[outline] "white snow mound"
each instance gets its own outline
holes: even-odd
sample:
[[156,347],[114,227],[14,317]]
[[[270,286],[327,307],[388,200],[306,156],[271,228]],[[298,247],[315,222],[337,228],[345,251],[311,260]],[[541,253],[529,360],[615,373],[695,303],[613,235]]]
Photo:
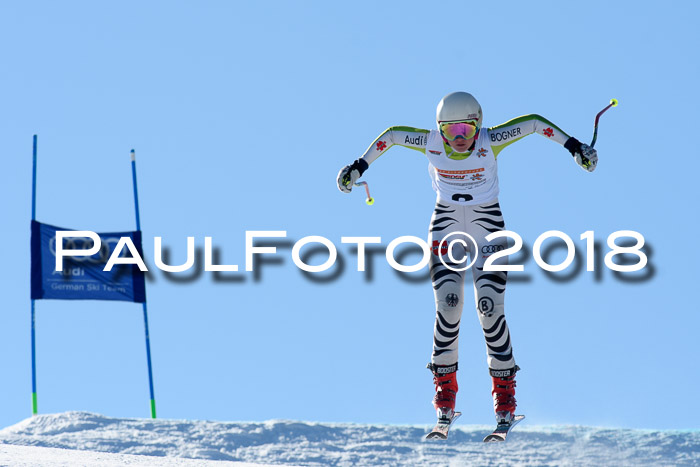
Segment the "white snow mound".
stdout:
[[507,443],[481,443],[491,426],[455,426],[448,441],[423,440],[429,427],[322,423],[275,420],[264,422],[224,422],[111,418],[85,411],[35,416],[0,431],[0,465],[44,465],[48,466],[97,465],[145,465],[157,466],[232,465],[241,466],[240,462],[271,465],[335,466],[368,465],[519,465],[523,466],[610,465],[666,465],[683,466],[700,465],[700,431],[660,431],[563,426],[551,427],[529,427],[523,423],[514,429]]

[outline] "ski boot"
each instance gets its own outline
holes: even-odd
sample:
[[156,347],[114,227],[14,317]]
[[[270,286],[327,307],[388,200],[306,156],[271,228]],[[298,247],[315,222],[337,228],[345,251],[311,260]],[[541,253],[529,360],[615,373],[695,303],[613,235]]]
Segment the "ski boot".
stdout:
[[509,424],[513,422],[515,418],[516,401],[515,396],[515,386],[516,388],[515,374],[520,368],[516,365],[514,368],[506,370],[496,370],[490,369],[490,373],[493,381],[492,388],[492,394],[494,401],[494,406],[497,423],[501,424],[505,423]]
[[430,363],[427,367],[433,374],[433,381],[435,385],[436,391],[433,401],[433,405],[437,411],[438,419],[446,419],[451,420],[455,414],[456,395],[458,391],[458,385],[456,376],[457,364],[449,365],[438,365]]
[[451,424],[462,414],[459,412],[455,412],[455,405],[456,395],[458,388],[456,376],[457,364],[447,366],[432,364],[432,363],[427,365],[433,374],[433,379],[436,389],[436,394],[433,400],[433,405],[437,412],[437,422],[433,429],[426,437],[426,439],[437,439],[446,440],[448,436]]
[[517,365],[511,369],[505,370],[497,370],[489,369],[493,380],[492,393],[494,400],[494,406],[497,423],[496,429],[489,435],[484,438],[483,442],[505,442],[509,432],[513,427],[526,417],[523,415],[515,415],[516,404],[515,395],[515,375],[519,368]]

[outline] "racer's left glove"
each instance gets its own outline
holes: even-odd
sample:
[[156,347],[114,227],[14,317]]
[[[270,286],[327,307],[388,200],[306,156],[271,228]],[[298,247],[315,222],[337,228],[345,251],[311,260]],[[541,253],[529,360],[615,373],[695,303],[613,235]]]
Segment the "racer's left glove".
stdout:
[[578,165],[588,172],[593,172],[597,166],[598,158],[596,150],[588,145],[580,142],[571,136],[566,142],[564,146],[572,155]]

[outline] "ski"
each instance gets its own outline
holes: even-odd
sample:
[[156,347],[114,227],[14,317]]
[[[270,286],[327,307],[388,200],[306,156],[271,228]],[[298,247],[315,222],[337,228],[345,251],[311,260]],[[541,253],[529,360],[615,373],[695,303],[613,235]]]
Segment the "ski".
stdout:
[[491,442],[505,442],[508,434],[511,429],[518,423],[526,417],[523,415],[516,415],[514,419],[510,422],[504,423],[499,423],[494,431],[489,435],[485,437],[483,441],[484,443]]
[[449,430],[452,424],[455,420],[461,416],[461,412],[454,412],[453,417],[444,416],[439,418],[435,426],[425,439],[440,439],[445,440],[448,438]]

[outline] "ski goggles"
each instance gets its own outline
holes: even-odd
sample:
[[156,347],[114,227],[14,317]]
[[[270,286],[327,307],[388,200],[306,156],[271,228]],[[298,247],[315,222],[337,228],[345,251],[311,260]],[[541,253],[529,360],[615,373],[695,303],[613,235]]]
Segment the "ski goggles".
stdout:
[[474,123],[470,122],[447,122],[438,124],[441,133],[444,138],[450,141],[454,141],[458,138],[461,137],[467,140],[474,137],[480,128]]

